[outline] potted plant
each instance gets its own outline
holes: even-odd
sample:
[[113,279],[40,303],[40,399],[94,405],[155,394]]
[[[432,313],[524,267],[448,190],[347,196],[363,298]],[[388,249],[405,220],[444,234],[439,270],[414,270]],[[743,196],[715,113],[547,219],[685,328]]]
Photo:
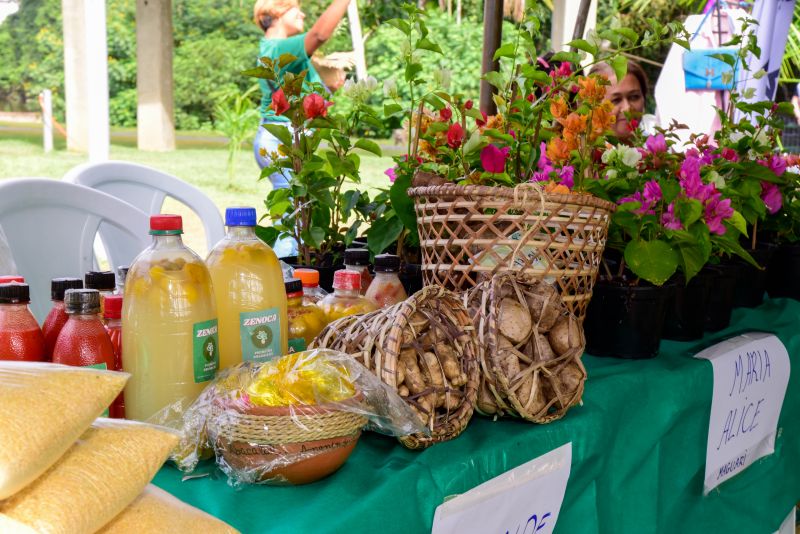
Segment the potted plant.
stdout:
[[605,242],[608,221],[615,204],[589,194],[587,184],[596,178],[594,151],[604,146],[610,124],[614,122],[610,104],[604,102],[606,80],[598,75],[579,76],[572,67],[591,54],[591,63],[607,61],[619,77],[624,77],[628,62],[622,54],[673,36],[680,25],[667,27],[655,23],[644,41],[630,29],[618,28],[601,32],[600,37],[612,41],[617,51],[607,53],[585,39],[570,43],[578,52],[555,53],[548,68],[539,63],[534,44],[540,21],[535,17],[519,27],[510,42],[498,48],[495,57],[501,60],[501,70],[488,73],[484,79],[493,86],[498,113],[489,118],[462,94],[450,94],[443,86],[429,85],[417,58],[419,51],[442,53],[442,49],[430,40],[421,10],[408,6],[408,18],[389,21],[405,39],[403,80],[410,86],[411,102],[407,107],[393,96],[390,86],[384,113],[406,115],[409,128],[407,151],[390,171],[394,181],[389,193],[391,206],[373,225],[372,233],[393,229],[392,238],[411,238],[419,232],[426,282],[464,290],[491,274],[506,270],[521,271],[555,281],[572,312],[583,318]]
[[259,66],[244,73],[280,84],[273,96],[272,107],[276,115],[288,117],[290,127],[281,123],[269,123],[262,125],[281,142],[277,153],[269,155],[272,163],[261,171],[261,179],[276,173],[283,173],[289,183],[289,188],[272,190],[265,200],[272,226],[258,226],[257,231],[260,238],[272,246],[278,239],[293,238],[298,246],[297,264],[321,270],[320,286],[330,288],[334,269],[342,265],[342,253],[356,238],[360,230],[386,209],[386,196],[380,194],[370,200],[368,193],[359,189],[361,160],[356,149],[380,156],[381,150],[377,143],[366,139],[351,140],[361,122],[378,122],[377,114],[366,102],[378,85],[374,79],[364,80],[347,87],[353,104],[347,112],[339,115],[331,109],[332,103],[325,99],[325,90],[321,85],[307,83],[304,72],[296,76],[288,72],[278,77],[279,70],[295,58],[287,54],[276,61],[264,57]]

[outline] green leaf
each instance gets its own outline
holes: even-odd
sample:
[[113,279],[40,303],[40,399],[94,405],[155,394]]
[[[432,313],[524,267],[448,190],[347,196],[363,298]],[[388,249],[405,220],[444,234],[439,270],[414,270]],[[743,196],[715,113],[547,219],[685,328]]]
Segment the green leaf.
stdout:
[[400,19],[391,19],[384,22],[388,25],[396,28],[402,32],[406,35],[409,35],[411,32],[411,26],[406,20]]
[[496,71],[492,71],[485,74],[484,78],[488,83],[497,88],[502,90],[505,86],[506,81],[502,74]]
[[358,230],[362,223],[362,220],[356,220],[350,227],[346,233],[344,237],[344,242],[347,247],[354,241],[358,234]]
[[410,82],[414,80],[419,73],[423,71],[423,66],[418,63],[410,63],[406,66],[404,75],[406,82]]
[[357,148],[364,150],[373,154],[379,157],[383,156],[382,155],[382,151],[379,145],[373,141],[361,138],[353,145]]
[[464,145],[463,150],[465,155],[467,155],[478,149],[482,145],[481,140],[482,141],[480,133],[477,129],[470,136]]
[[392,207],[401,221],[411,233],[417,233],[416,222],[416,214],[413,200],[409,197],[407,192],[411,185],[411,177],[407,175],[400,175],[392,185],[389,191],[389,196]]
[[343,193],[342,214],[346,220],[349,216],[351,210],[355,208],[358,203],[361,193],[356,190],[350,190]]
[[254,68],[243,70],[240,74],[250,77],[258,78],[260,79],[275,80],[275,75],[273,70],[262,66],[259,66]]
[[369,250],[375,255],[382,253],[390,245],[399,238],[404,228],[403,222],[396,216],[385,218],[374,221],[367,233]]
[[683,200],[676,203],[677,214],[683,224],[683,226],[687,228],[701,218],[703,211],[703,206],[701,202],[695,199],[690,199],[686,200]]
[[621,83],[625,77],[627,73],[628,65],[628,61],[626,57],[621,55],[618,55],[610,60],[609,63],[612,68],[613,69],[618,83]]
[[285,125],[278,123],[265,123],[261,126],[266,129],[275,137],[286,147],[292,147],[292,137],[290,132],[288,128],[288,123]]
[[513,42],[509,42],[504,44],[496,50],[493,58],[495,61],[502,57],[513,58],[516,53],[516,47]]
[[550,60],[550,62],[568,62],[574,64],[580,63],[581,59],[580,55],[578,53],[572,52],[561,51],[554,54]]
[[687,234],[692,237],[688,240],[682,241],[678,244],[678,248],[681,259],[681,266],[687,283],[697,274],[708,261],[711,253],[711,242],[709,232],[707,227],[703,222],[698,222],[694,226]]
[[402,105],[392,103],[390,104],[384,104],[384,114],[387,118],[395,114],[403,111]]
[[588,41],[584,39],[576,39],[566,44],[569,46],[585,52],[595,57],[598,53],[598,48],[594,45]]
[[437,44],[431,41],[425,37],[417,41],[416,46],[417,49],[426,50],[437,53],[443,54],[441,47]]
[[668,280],[675,272],[679,263],[678,253],[666,242],[658,240],[650,241],[637,240],[629,242],[624,251],[624,257],[630,268],[637,276],[659,286]]
[[748,236],[747,223],[745,219],[740,212],[734,210],[733,216],[729,219],[728,223],[730,224],[743,235],[746,237]]
[[281,69],[285,67],[291,63],[297,60],[298,58],[292,54],[288,53],[284,53],[279,56],[278,61],[278,65]]
[[272,227],[266,227],[258,225],[255,228],[255,232],[258,238],[270,246],[274,246],[279,236],[279,232],[276,228]]
[[320,248],[325,238],[325,229],[315,226],[308,230],[304,231],[301,237],[305,243],[316,249]]
[[639,35],[633,30],[629,28],[624,27],[620,27],[613,30],[611,30],[615,32],[625,39],[629,41],[630,44],[634,44],[639,40]]

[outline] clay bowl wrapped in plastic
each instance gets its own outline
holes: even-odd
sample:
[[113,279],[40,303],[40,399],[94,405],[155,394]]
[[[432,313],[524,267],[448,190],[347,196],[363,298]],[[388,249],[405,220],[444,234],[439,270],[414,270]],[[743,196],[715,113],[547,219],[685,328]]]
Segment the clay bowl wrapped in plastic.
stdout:
[[481,380],[476,409],[484,415],[515,415],[536,423],[546,423],[564,416],[569,408],[580,402],[587,374],[581,360],[585,345],[582,325],[569,311],[555,287],[528,275],[508,272],[496,275],[465,293],[463,300],[473,317],[480,349]]
[[414,411],[430,433],[403,436],[399,439],[405,446],[414,449],[455,438],[463,431],[472,415],[477,394],[479,371],[477,358],[478,354],[472,321],[457,295],[439,286],[428,286],[403,302],[365,315],[342,318],[328,325],[314,341],[313,346],[330,348],[351,354],[400,395]]
[[213,448],[219,467],[228,475],[230,483],[306,484],[330,475],[342,466],[354,449],[363,429],[368,428],[394,436],[425,430],[401,398],[349,355],[330,350],[311,350],[287,355],[266,363],[244,363],[222,372],[182,416],[185,439],[175,460],[184,471],[192,471],[205,448]]

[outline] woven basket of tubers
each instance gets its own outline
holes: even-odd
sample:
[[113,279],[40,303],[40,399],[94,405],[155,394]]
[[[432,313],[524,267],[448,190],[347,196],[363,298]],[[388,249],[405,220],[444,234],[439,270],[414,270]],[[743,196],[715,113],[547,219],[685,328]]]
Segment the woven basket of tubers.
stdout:
[[498,274],[463,294],[463,301],[473,318],[479,349],[481,378],[476,409],[484,415],[515,415],[536,423],[546,423],[562,417],[570,407],[580,402],[587,374],[580,358],[586,345],[582,327],[575,316],[571,314],[554,287],[529,275],[508,272]]
[[412,450],[455,438],[463,431],[472,415],[477,395],[479,376],[478,353],[471,319],[457,295],[439,286],[428,286],[401,303],[364,315],[344,317],[328,325],[312,343],[312,347],[333,349],[348,353],[377,375],[386,384],[396,389],[430,430],[430,436],[416,434],[399,438],[401,443]]

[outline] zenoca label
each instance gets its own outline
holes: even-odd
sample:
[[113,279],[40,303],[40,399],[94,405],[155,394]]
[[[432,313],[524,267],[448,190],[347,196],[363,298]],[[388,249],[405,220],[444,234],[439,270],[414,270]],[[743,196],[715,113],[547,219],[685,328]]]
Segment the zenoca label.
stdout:
[[306,350],[306,342],[304,338],[295,338],[288,341],[288,352],[290,353],[301,352]]
[[[88,365],[84,367],[103,370],[107,370],[108,368],[106,363],[104,362],[100,362],[102,363]],[[108,417],[109,415],[109,410],[107,407],[101,415],[101,417]]]
[[265,361],[281,355],[280,324],[278,307],[259,311],[240,313],[240,332],[243,361]]
[[218,328],[217,319],[213,319],[208,321],[193,324],[193,353],[194,379],[195,383],[201,383],[209,380],[213,378],[219,366],[218,341]]

